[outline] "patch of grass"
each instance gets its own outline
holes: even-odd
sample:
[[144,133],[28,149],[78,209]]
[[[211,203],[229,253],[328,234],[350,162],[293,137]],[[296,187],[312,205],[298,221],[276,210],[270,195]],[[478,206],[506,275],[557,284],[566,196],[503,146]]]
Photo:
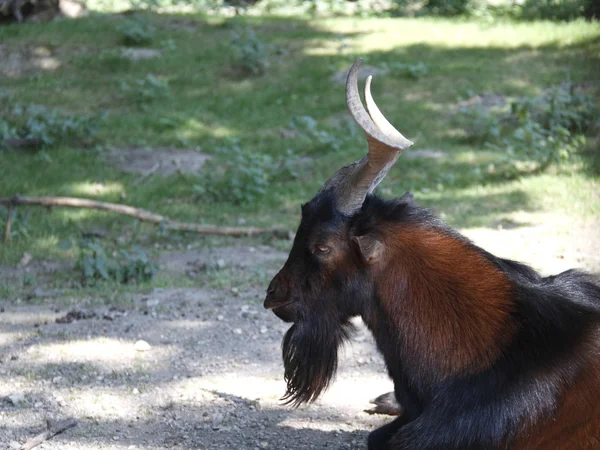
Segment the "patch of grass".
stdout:
[[[395,126],[416,143],[390,172],[380,189],[386,195],[397,195],[412,189],[418,201],[434,208],[456,227],[489,226],[516,210],[598,217],[598,172],[590,169],[596,159],[589,145],[580,159],[550,167],[546,172],[503,183],[486,173],[488,166],[504,160],[503,150],[465,141],[464,127],[456,125],[457,103],[484,92],[510,97],[539,96],[568,77],[597,103],[600,91],[595,81],[600,70],[600,31],[596,25],[580,22],[566,24],[498,22],[494,24],[440,19],[340,19],[312,20],[254,17],[226,18],[189,15],[184,18],[193,31],[181,26],[181,15],[142,14],[154,31],[151,43],[168,42],[160,57],[131,61],[121,57],[122,32],[116,30],[120,19],[104,16],[0,28],[0,41],[12,48],[28,49],[49,45],[59,68],[4,78],[2,87],[22,105],[36,103],[78,118],[104,112],[106,116],[94,139],[100,144],[91,150],[69,140],[52,143],[51,161],[40,161],[39,156],[15,149],[0,154],[0,194],[5,195],[76,195],[139,206],[184,221],[229,225],[282,225],[294,230],[300,217],[299,204],[309,200],[334,170],[361,157],[366,149],[363,135],[347,116],[343,86],[332,81],[338,71],[346,70],[358,55],[370,66],[398,69],[374,77],[372,90],[381,109]],[[159,228],[97,211],[19,208],[10,245],[0,248],[0,264],[15,264],[26,250],[36,258],[60,258],[73,261],[76,255],[56,249],[58,242],[94,228],[106,229],[109,240],[127,236],[127,244],[149,249],[156,243],[223,242],[193,235],[164,235]],[[134,147],[191,147],[214,156],[214,161],[196,175],[149,176],[140,183],[139,174],[128,174],[109,164],[106,153]],[[233,78],[229,76],[236,51],[229,45],[233,26],[250,27],[266,48],[280,50],[260,77]],[[427,148],[442,156],[411,157],[410,153]],[[230,148],[234,141],[239,154],[222,155],[217,149]],[[222,279],[193,281],[229,285],[229,274]],[[163,285],[170,283],[160,274],[152,283]],[[0,209],[0,228],[6,217],[6,209]]]

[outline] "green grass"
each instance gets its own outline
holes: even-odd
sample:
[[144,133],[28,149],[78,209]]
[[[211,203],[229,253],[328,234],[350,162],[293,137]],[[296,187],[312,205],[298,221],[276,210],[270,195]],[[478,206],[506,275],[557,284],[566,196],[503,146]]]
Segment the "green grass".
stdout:
[[[234,225],[243,217],[247,224],[267,226],[275,224],[296,228],[300,203],[309,199],[336,168],[359,157],[366,149],[363,137],[346,115],[343,87],[330,81],[335,71],[347,69],[357,56],[363,56],[367,65],[380,66],[386,63],[423,61],[429,72],[418,80],[376,75],[373,84],[374,96],[391,122],[416,143],[413,149],[435,149],[446,153],[442,159],[402,157],[381,187],[386,195],[399,195],[410,188],[420,202],[436,209],[452,225],[459,227],[490,226],[514,211],[549,212],[579,218],[600,217],[597,141],[588,145],[587,153],[576,161],[535,176],[503,183],[473,174],[501,156],[496,152],[468,144],[454,119],[456,102],[486,91],[510,96],[537,95],[567,79],[580,84],[597,100],[600,95],[600,27],[579,21],[567,24],[501,22],[494,24],[436,19],[372,19],[208,18],[198,15],[149,15],[144,16],[157,30],[150,47],[163,51],[160,58],[132,61],[120,57],[121,37],[116,29],[122,19],[119,15],[99,15],[44,24],[11,25],[0,28],[0,40],[6,48],[31,54],[42,48],[60,65],[56,70],[37,70],[3,78],[1,87],[22,104],[36,103],[77,115],[106,114],[93,145],[62,144],[48,149],[42,155],[21,150],[5,151],[0,156],[0,194],[81,196],[146,208],[182,221]],[[309,163],[299,166],[297,176],[283,175],[273,180],[265,197],[239,204],[199,196],[193,189],[207,174],[154,176],[138,184],[138,175],[125,174],[107,162],[108,150],[147,147],[197,148],[215,156],[219,147],[231,146],[233,138],[243,152],[269,154],[276,163],[301,159]],[[59,241],[93,228],[106,228],[113,240],[121,235],[150,249],[154,243],[181,243],[199,239],[210,245],[223,240],[198,236],[162,235],[158,229],[125,218],[89,210],[20,208],[13,228],[18,231],[7,246],[0,248],[0,264],[15,264],[26,251],[39,258],[75,259],[76,252],[57,249]],[[231,65],[230,34],[233,24],[251,25],[270,50],[270,67],[264,76],[241,78]],[[150,75],[169,84],[168,94],[141,105],[121,88],[123,82],[132,85]],[[311,116],[331,141],[318,143],[304,135],[281,137],[295,116]]]

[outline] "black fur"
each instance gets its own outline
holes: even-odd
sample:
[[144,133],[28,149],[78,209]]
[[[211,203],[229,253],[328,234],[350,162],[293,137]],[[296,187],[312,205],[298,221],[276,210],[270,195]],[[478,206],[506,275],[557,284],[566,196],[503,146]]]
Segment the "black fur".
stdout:
[[[285,269],[297,277],[288,294],[301,299],[302,308],[274,310],[280,317],[295,321],[283,341],[283,355],[288,388],[285,398],[294,405],[314,400],[327,387],[335,372],[337,361],[337,349],[347,336],[349,317],[361,315],[372,332],[395,385],[395,395],[405,409],[404,415],[369,436],[369,450],[488,449],[499,448],[518,432],[523,425],[550,416],[556,406],[562,386],[572,383],[586,361],[579,360],[572,352],[582,346],[591,329],[600,325],[600,287],[590,275],[572,270],[550,277],[542,277],[528,266],[509,260],[498,258],[475,245],[438,219],[426,209],[415,206],[410,193],[397,200],[385,200],[373,195],[367,197],[360,212],[349,218],[336,212],[334,195],[327,191],[319,194],[303,208],[302,221]],[[431,375],[408,369],[402,363],[402,355],[396,342],[389,337],[395,333],[383,314],[376,311],[380,303],[375,287],[369,284],[365,266],[349,261],[355,271],[351,279],[340,273],[329,274],[328,278],[320,279],[321,264],[309,250],[309,242],[317,236],[333,232],[348,236],[368,234],[382,222],[405,223],[435,230],[467,244],[496,266],[510,279],[516,307],[511,314],[518,332],[493,365],[480,373],[431,381]],[[369,320],[377,317],[377,324]]]
[[[580,345],[592,326],[600,325],[600,288],[590,275],[572,269],[555,276],[543,277],[529,267],[514,261],[498,258],[475,245],[436,218],[428,211],[401,200],[386,201],[371,195],[354,221],[358,233],[365,233],[379,219],[417,224],[424,227],[432,227],[468,243],[508,275],[514,286],[517,303],[514,319],[519,325],[519,331],[511,345],[491,368],[477,375],[443,381],[437,385],[423,384],[419,381],[430,378],[418,373],[406,373],[396,348],[390,348],[389,332],[380,326],[373,328],[379,349],[384,355],[389,372],[394,381],[397,399],[406,408],[406,416],[390,427],[374,434],[370,441],[369,449],[489,449],[496,448],[516,433],[523,421],[533,421],[551,414],[556,404],[561,386],[572,381],[579,372],[581,361],[568,352]],[[402,429],[392,438],[390,448],[385,444],[390,434],[390,428]]]

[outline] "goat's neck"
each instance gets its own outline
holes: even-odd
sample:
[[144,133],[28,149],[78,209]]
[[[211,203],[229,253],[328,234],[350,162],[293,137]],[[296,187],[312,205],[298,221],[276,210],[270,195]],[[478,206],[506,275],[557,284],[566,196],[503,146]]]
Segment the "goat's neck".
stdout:
[[386,248],[386,256],[372,271],[373,281],[377,289],[376,307],[364,319],[377,337],[382,336],[380,328],[385,327],[384,333],[396,342],[383,338],[388,349],[399,349],[399,355],[384,355],[388,358],[400,357],[404,366],[420,376],[442,379],[452,375],[474,373],[489,367],[499,356],[516,331],[517,326],[510,316],[516,305],[511,280],[484,254],[466,240],[444,230],[393,224],[383,228],[382,238]]

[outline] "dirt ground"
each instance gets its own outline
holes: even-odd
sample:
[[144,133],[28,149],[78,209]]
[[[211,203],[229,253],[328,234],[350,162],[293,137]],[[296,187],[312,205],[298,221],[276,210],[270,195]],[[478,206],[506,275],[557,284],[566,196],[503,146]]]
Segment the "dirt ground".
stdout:
[[[66,298],[61,292],[40,288],[37,302],[12,298],[0,299],[0,448],[14,449],[46,428],[46,421],[74,417],[79,424],[42,444],[38,449],[324,449],[364,449],[368,431],[389,421],[387,417],[367,415],[369,400],[391,389],[384,366],[366,329],[358,322],[359,330],[345,350],[335,384],[317,403],[294,410],[278,401],[285,390],[280,352],[280,341],[288,326],[261,307],[266,286],[257,284],[246,289],[158,288],[146,292],[114,295],[108,303],[93,297]],[[470,238],[500,255],[524,260],[547,274],[575,266],[600,271],[600,242],[597,224],[580,224],[577,228],[565,218],[532,215],[514,218],[513,227],[501,223],[495,228],[463,230]],[[239,271],[262,269],[272,277],[287,255],[270,247],[235,244],[229,247],[164,252],[159,260],[164,270],[182,274],[206,264],[233,266]],[[47,276],[66,268],[59,264],[32,261],[25,267],[0,268],[0,275],[6,280],[32,270]]]

